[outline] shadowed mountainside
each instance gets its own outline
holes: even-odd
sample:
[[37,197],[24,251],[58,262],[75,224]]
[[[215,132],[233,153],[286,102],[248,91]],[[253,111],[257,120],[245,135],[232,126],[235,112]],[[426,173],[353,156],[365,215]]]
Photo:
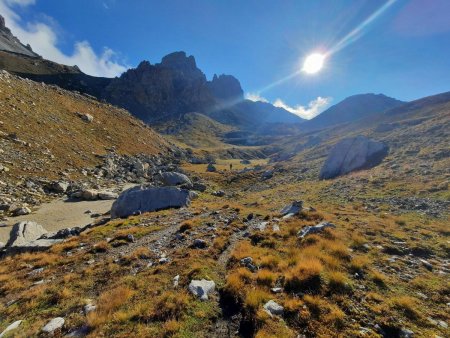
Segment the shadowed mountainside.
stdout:
[[301,130],[306,131],[310,131],[320,129],[347,122],[355,121],[375,114],[380,113],[401,105],[405,103],[382,94],[370,94],[358,94],[347,98],[329,108],[316,117],[302,124]]

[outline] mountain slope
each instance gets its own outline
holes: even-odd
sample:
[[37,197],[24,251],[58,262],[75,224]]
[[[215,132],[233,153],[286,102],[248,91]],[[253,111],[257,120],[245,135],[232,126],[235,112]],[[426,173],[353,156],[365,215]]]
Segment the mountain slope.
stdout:
[[172,119],[161,124],[156,125],[157,130],[165,135],[194,148],[223,148],[225,145],[222,139],[225,134],[234,130],[231,126],[222,124],[202,114],[196,113],[189,113],[181,116],[177,119]]
[[0,69],[4,69],[11,73],[40,82],[57,85],[64,89],[80,91],[128,110],[134,115],[147,123],[162,125],[176,121],[185,114],[195,112],[206,115],[223,124],[254,134],[259,130],[271,130],[266,127],[274,122],[280,130],[280,123],[293,123],[302,122],[302,119],[281,108],[277,108],[268,103],[246,101],[239,81],[231,75],[215,75],[210,82],[197,66],[194,56],[187,56],[185,52],[174,52],[163,57],[161,62],[154,65],[147,61],[141,62],[137,68],[128,70],[119,77],[113,79],[90,76],[85,74],[76,66],[67,66],[43,59],[31,51],[31,48],[20,43],[4,25],[4,20],[0,20]]
[[[79,174],[82,168],[98,164],[100,160],[97,155],[105,154],[113,148],[120,154],[133,155],[141,153],[152,155],[156,155],[170,152],[172,147],[165,139],[124,110],[97,101],[91,98],[55,87],[41,84],[12,75],[4,71],[0,72],[0,150],[0,164],[4,164],[10,169],[7,175],[17,177],[21,175],[53,178],[58,177],[60,172],[68,170]],[[91,122],[86,121],[85,113],[94,117]]]
[[351,96],[332,106],[316,117],[302,124],[302,130],[308,131],[315,130],[347,122],[351,122],[374,114],[383,112],[403,104],[404,102],[389,97],[382,94],[372,94],[362,94]]

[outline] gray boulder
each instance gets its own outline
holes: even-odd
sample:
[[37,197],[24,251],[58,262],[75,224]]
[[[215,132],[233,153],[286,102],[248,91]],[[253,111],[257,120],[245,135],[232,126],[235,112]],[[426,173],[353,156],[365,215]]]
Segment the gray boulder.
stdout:
[[217,170],[215,166],[211,163],[209,163],[206,170],[208,172],[216,172]]
[[99,191],[98,194],[98,198],[101,200],[113,200],[117,198],[119,196],[116,193],[107,191]]
[[357,170],[368,169],[378,165],[388,153],[389,147],[381,142],[376,141],[360,135],[355,137],[343,139],[332,148],[319,174],[320,179],[329,179],[349,173]]
[[81,192],[81,199],[88,201],[95,200],[99,199],[98,198],[98,191],[96,190],[90,189],[86,189]]
[[126,217],[138,213],[155,211],[172,208],[179,208],[189,205],[191,198],[190,192],[187,190],[174,187],[148,187],[138,186],[126,190],[120,194],[117,200],[113,204],[111,210],[111,218]]
[[48,188],[51,192],[60,193],[65,193],[67,190],[69,186],[69,183],[62,181],[54,181],[49,184]]
[[298,214],[303,208],[303,202],[301,201],[295,201],[290,204],[284,207],[280,212],[282,216],[290,216]]
[[332,223],[324,221],[314,226],[307,226],[303,228],[298,232],[298,236],[301,238],[303,238],[308,235],[317,233],[321,232],[327,228],[336,228],[336,226]]
[[24,243],[20,245],[15,245],[7,248],[8,252],[29,252],[44,251],[48,249],[54,245],[63,241],[63,239],[51,239],[41,238],[36,240]]
[[23,222],[16,223],[13,227],[10,233],[10,237],[6,245],[8,247],[21,246],[35,240],[39,238],[48,232],[39,224],[35,222],[31,221],[21,221]]
[[197,183],[194,183],[192,189],[198,191],[202,192],[206,191],[207,187],[205,184],[199,182],[195,182]]
[[187,186],[192,187],[192,183],[189,178],[185,175],[181,173],[175,172],[163,172],[158,175],[158,179],[163,185],[168,186],[172,186],[183,185]]
[[203,279],[201,280],[192,280],[190,284],[189,285],[189,290],[192,294],[196,296],[202,300],[208,300],[208,294],[214,292],[215,287],[215,283],[216,282]]
[[19,207],[13,210],[12,213],[13,216],[20,216],[27,215],[31,213],[31,211],[28,207],[24,206],[23,207]]

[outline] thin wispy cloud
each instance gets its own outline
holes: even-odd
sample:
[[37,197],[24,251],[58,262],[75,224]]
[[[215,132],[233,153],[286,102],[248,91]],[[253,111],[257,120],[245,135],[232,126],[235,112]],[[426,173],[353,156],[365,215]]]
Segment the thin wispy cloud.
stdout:
[[[290,106],[280,99],[276,99],[272,104],[276,107],[283,108],[291,113],[299,116],[306,119],[311,119],[323,112],[330,104],[333,98],[329,97],[322,97],[320,96],[315,99],[309,102],[307,106],[298,105],[294,106]],[[245,95],[246,99],[257,102],[257,101],[264,102],[270,102],[265,98],[257,93],[248,93]]]
[[261,102],[270,102],[265,98],[260,95],[261,94],[255,93],[246,93],[245,96],[246,99],[256,102],[260,101]]
[[79,41],[75,43],[71,54],[66,54],[58,47],[59,39],[58,29],[49,22],[24,22],[14,9],[20,6],[29,6],[35,4],[36,0],[0,0],[0,12],[5,19],[7,27],[11,29],[12,33],[20,39],[22,43],[31,45],[34,51],[49,60],[68,65],[76,65],[85,73],[96,76],[111,77],[119,75],[129,67],[118,59],[117,53],[110,48],[104,47],[101,53],[96,53],[88,41]]

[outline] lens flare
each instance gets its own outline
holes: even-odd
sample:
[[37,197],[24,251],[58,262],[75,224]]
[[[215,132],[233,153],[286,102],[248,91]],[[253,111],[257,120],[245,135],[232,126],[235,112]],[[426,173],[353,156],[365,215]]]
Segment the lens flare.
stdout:
[[306,57],[304,61],[302,71],[303,71],[308,74],[314,74],[320,71],[323,67],[325,59],[325,55],[318,53],[313,53]]

